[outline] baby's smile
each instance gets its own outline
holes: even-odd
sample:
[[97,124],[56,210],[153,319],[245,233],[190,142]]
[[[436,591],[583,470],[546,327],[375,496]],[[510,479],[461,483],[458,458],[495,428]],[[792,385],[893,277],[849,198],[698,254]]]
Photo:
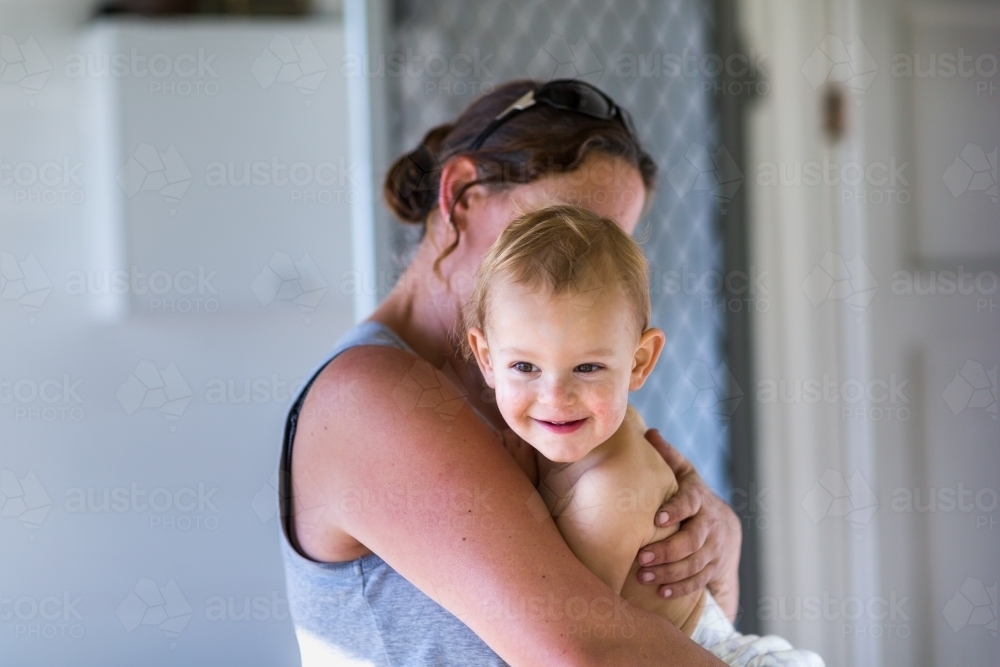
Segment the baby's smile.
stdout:
[[573,433],[586,423],[587,418],[583,418],[569,421],[552,421],[535,419],[535,421],[554,433],[563,434]]

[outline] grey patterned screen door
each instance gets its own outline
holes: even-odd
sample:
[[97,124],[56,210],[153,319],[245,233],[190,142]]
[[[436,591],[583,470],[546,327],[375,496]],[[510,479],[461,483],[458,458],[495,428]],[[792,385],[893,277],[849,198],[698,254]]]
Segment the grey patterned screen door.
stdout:
[[[726,298],[722,278],[722,247],[717,221],[743,178],[724,148],[719,148],[713,90],[712,3],[706,1],[612,2],[608,0],[577,0],[554,3],[541,0],[459,2],[452,0],[396,0],[391,52],[403,55],[409,72],[390,81],[391,108],[399,113],[393,120],[395,155],[412,149],[429,128],[453,118],[476,96],[511,78],[580,78],[599,86],[632,113],[642,142],[661,168],[654,206],[637,234],[650,261],[654,324],[667,332],[668,345],[649,383],[632,398],[649,425],[658,429],[693,462],[717,493],[728,499],[728,418],[744,397],[731,378],[721,353]],[[404,229],[396,229],[393,248],[401,263],[412,240]]]

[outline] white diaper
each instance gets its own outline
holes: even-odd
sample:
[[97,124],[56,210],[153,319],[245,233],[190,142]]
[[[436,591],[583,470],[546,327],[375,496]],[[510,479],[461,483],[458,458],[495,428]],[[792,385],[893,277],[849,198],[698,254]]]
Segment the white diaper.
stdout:
[[824,659],[811,651],[795,649],[784,639],[775,635],[758,636],[754,635],[743,635],[737,632],[712,596],[706,591],[705,604],[701,618],[692,636],[693,640],[732,667],[825,667]]

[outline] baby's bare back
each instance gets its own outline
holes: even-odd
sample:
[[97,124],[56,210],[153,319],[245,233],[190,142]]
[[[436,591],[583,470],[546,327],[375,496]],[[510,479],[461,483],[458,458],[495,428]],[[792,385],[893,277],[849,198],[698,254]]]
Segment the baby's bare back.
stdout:
[[646,427],[639,413],[629,406],[625,420],[614,436],[582,460],[565,466],[545,467],[541,470],[539,490],[563,537],[579,559],[626,600],[664,617],[690,636],[698,623],[705,598],[703,589],[688,595],[665,599],[658,596],[657,587],[640,584],[635,576],[640,566],[637,557],[640,548],[668,537],[680,529],[677,525],[664,528],[655,526],[655,514],[664,501],[676,492],[678,485],[673,472],[644,436]]

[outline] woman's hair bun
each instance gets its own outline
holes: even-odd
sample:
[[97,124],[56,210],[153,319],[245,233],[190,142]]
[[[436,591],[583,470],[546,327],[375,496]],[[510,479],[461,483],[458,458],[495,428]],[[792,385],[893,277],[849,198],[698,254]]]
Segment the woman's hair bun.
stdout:
[[383,194],[385,201],[396,217],[405,222],[423,223],[437,204],[440,172],[441,164],[439,158],[442,147],[454,126],[450,123],[435,127],[425,135],[420,145],[414,150],[397,159],[389,169],[383,185]]

